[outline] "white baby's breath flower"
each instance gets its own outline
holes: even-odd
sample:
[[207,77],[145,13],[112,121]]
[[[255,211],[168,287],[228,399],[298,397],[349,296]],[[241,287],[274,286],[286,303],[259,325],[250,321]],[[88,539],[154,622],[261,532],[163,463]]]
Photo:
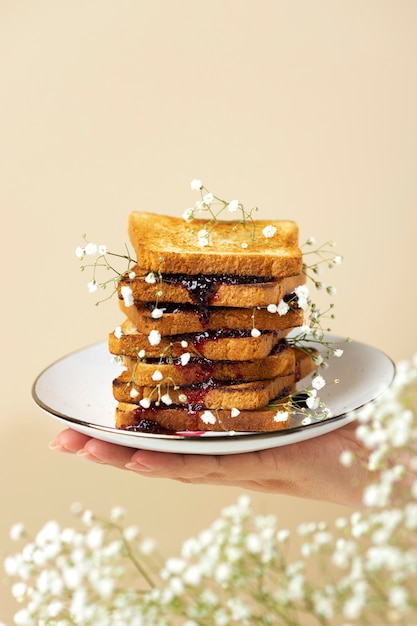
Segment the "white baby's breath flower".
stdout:
[[179,394],[178,399],[180,403],[186,403],[187,401],[187,396],[184,394]]
[[170,393],[166,393],[161,396],[161,400],[163,403],[164,404],[168,406],[172,404],[172,399],[169,394]]
[[208,232],[207,228],[202,228],[202,229],[198,231],[197,236],[200,239],[205,239],[207,236],[208,238]]
[[203,184],[201,180],[199,179],[192,179],[191,183],[190,184],[191,189],[196,191],[200,190],[203,186]]
[[138,353],[138,357],[141,359],[143,359],[144,358],[146,354],[144,349],[141,349]]
[[124,333],[121,326],[117,326],[114,330],[114,334],[117,339],[119,339],[124,336]]
[[320,375],[315,375],[312,381],[312,385],[313,389],[318,390],[322,389],[325,385],[326,383],[324,378]]
[[163,316],[164,310],[156,307],[152,310],[151,315],[152,319],[159,319]]
[[183,366],[187,365],[189,363],[191,356],[192,355],[188,352],[184,352],[186,353],[181,354],[180,359],[182,367]]
[[201,414],[201,418],[204,423],[207,424],[215,424],[217,420],[215,416],[211,411],[207,410]]
[[209,241],[208,237],[204,238],[200,238],[198,239],[198,243],[201,248],[208,246],[209,246]]
[[[22,600],[26,594],[27,590],[27,586],[26,583],[22,582],[14,583],[14,584],[11,589],[12,595],[18,602]],[[1,622],[0,625],[1,626]]]
[[231,416],[232,418],[236,417],[240,414],[240,410],[236,408],[232,408],[231,411]]
[[272,303],[267,306],[267,311],[270,313],[277,313],[277,305]]
[[147,555],[151,555],[154,551],[156,547],[156,543],[154,539],[152,538],[144,538],[140,544],[140,550],[142,554]]
[[339,348],[333,350],[333,355],[338,358],[342,356],[344,352],[344,350]]
[[90,550],[94,550],[98,549],[103,545],[104,533],[102,528],[98,526],[94,526],[94,527],[90,529],[86,536],[86,544]]
[[155,284],[157,279],[155,274],[154,272],[150,272],[146,275],[145,280],[145,282],[149,284]]
[[163,379],[163,375],[161,371],[159,370],[155,370],[152,375],[152,379],[155,381],[159,381]]
[[214,195],[210,192],[209,192],[203,196],[203,203],[208,206],[209,206],[213,203],[214,199]]
[[233,199],[227,206],[227,210],[232,213],[237,211],[238,207],[239,207],[239,203],[237,199]]
[[116,522],[120,522],[122,520],[126,518],[127,513],[125,508],[120,506],[115,506],[111,508],[110,515],[111,519]]
[[285,422],[288,420],[289,415],[288,411],[282,410],[278,410],[274,417],[274,421],[278,423]]
[[14,524],[13,525],[10,530],[9,535],[12,541],[18,541],[22,539],[25,535],[25,527],[23,523],[19,522]]
[[276,231],[276,227],[272,225],[267,225],[269,226],[264,227],[262,231],[263,234],[265,238],[271,238],[275,235]]
[[14,623],[18,626],[36,626],[36,624],[31,615],[29,610],[26,608],[21,608],[14,616]]
[[151,399],[148,397],[140,400],[139,403],[143,408],[147,409],[150,407],[151,403]]
[[307,309],[309,302],[309,290],[307,286],[305,285],[299,285],[294,291],[298,301],[298,306],[303,310]]
[[306,403],[307,407],[312,410],[314,410],[318,409],[320,402],[320,401],[319,397],[312,394],[307,398]]
[[135,388],[131,388],[129,394],[130,398],[134,399],[138,397],[139,396],[139,392]]
[[255,338],[259,337],[261,335],[261,331],[260,331],[256,328],[252,328],[251,332],[251,336]]
[[90,256],[96,255],[97,254],[98,246],[95,244],[91,242],[89,242],[85,247],[85,255]]
[[148,336],[148,340],[150,344],[150,345],[154,346],[158,345],[161,341],[161,335],[159,331],[154,329],[155,330],[151,330]]
[[194,219],[194,208],[189,208],[185,210],[182,216],[185,221],[189,223],[190,222]]
[[94,279],[87,284],[87,286],[89,293],[93,293],[97,291],[98,289],[98,285],[96,281]]
[[106,255],[107,251],[107,246],[103,244],[100,244],[98,247],[98,254],[103,256]]
[[279,303],[277,307],[277,313],[281,316],[285,315],[289,310],[289,305],[282,299]]
[[75,250],[75,255],[81,260],[84,258],[85,254],[85,250],[83,247],[79,246],[77,246]]
[[188,341],[184,340],[182,340],[180,344],[182,348],[187,348],[188,346]]
[[227,563],[220,563],[216,568],[214,572],[214,578],[218,584],[223,585],[228,582],[232,575],[232,570],[231,566]]
[[83,524],[87,526],[91,526],[93,522],[94,518],[94,516],[92,510],[88,509],[84,509],[81,514],[81,519]]
[[197,234],[198,239],[198,243],[200,247],[204,247],[208,245],[209,245],[209,234],[206,228],[199,230]]
[[121,293],[125,306],[128,307],[133,306],[134,302],[133,293],[132,288],[126,285],[121,286]]
[[248,243],[246,242],[242,242],[241,246],[243,249],[247,249],[248,247]]

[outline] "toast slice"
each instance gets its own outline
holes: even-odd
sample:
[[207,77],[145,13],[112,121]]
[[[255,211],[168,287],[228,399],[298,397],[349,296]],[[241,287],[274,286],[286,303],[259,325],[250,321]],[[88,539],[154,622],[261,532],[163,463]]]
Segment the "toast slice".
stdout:
[[206,359],[191,359],[183,366],[179,358],[171,362],[146,362],[130,357],[124,357],[124,363],[127,368],[125,375],[130,375],[130,379],[140,386],[155,385],[155,373],[162,384],[169,382],[171,385],[184,386],[206,382],[212,379],[216,381],[226,381],[233,380],[248,381],[265,380],[284,375],[295,374],[296,363],[294,351],[290,348],[286,348],[279,353],[265,358],[253,361],[210,361]]
[[112,331],[108,337],[108,343],[110,354],[137,357],[142,350],[147,358],[158,358],[162,355],[173,357],[178,357],[186,352],[212,360],[223,360],[240,361],[260,359],[264,358],[270,354],[272,349],[284,340],[290,329],[262,332],[259,337],[252,337],[249,330],[245,331],[220,329],[216,331],[205,331],[193,334],[184,334],[173,337],[162,337],[160,343],[155,346],[151,345],[146,334],[139,332],[130,320],[125,320],[121,325],[122,336]]
[[206,330],[216,330],[221,328],[250,330],[254,327],[259,330],[273,330],[290,329],[301,326],[304,321],[304,314],[302,309],[290,309],[286,314],[270,313],[266,308],[254,309],[231,307],[212,307],[202,312],[196,305],[167,305],[159,307],[164,311],[162,317],[155,319],[151,316],[154,305],[137,302],[130,306],[126,306],[122,298],[119,302],[121,310],[140,332],[148,334],[153,330],[158,330],[162,336],[169,336],[187,333],[195,333]]
[[290,414],[267,408],[252,410],[241,410],[238,415],[230,410],[220,409],[210,412],[203,410],[197,410],[191,413],[184,409],[178,407],[155,410],[144,409],[133,404],[120,402],[116,409],[116,428],[139,432],[150,433],[200,432],[204,431],[219,432],[225,431],[234,432],[256,432],[261,431],[265,432],[282,430],[288,427],[290,419]]
[[305,273],[278,279],[270,277],[213,275],[186,275],[182,274],[150,275],[146,270],[142,270],[136,266],[132,271],[136,274],[134,279],[129,277],[131,272],[124,275],[119,284],[119,298],[123,287],[131,287],[133,296],[136,301],[149,302],[188,304],[195,304],[220,307],[266,307],[270,304],[278,304],[283,298],[291,293],[299,286],[305,284],[306,280]]
[[[131,242],[136,254],[137,265],[150,271],[179,274],[227,274],[282,277],[297,275],[302,273],[302,253],[298,246],[298,226],[294,221],[286,220],[248,222],[247,224],[219,220],[209,232],[209,245],[203,247],[199,245],[198,232],[207,227],[207,220],[195,220],[188,224],[183,218],[143,212],[132,212],[129,218],[128,231]],[[277,228],[272,238],[264,238],[262,231],[267,225]]]
[[215,381],[211,379],[203,383],[178,388],[154,385],[150,386],[140,386],[132,382],[129,372],[123,372],[113,382],[113,396],[120,402],[129,402],[137,405],[142,399],[148,399],[154,402],[160,402],[160,396],[168,394],[171,402],[175,405],[182,405],[191,411],[199,407],[207,409],[229,409],[250,410],[264,407],[278,396],[293,394],[295,387],[295,375],[278,376],[273,379],[247,382]]

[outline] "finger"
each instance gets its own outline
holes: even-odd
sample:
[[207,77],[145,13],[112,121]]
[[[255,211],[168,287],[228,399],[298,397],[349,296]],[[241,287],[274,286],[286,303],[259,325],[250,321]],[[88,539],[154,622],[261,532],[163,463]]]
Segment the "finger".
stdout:
[[90,437],[82,434],[71,429],[66,429],[58,434],[54,440],[49,444],[50,449],[74,454],[81,450],[84,446],[90,439]]
[[140,473],[145,472],[156,477],[172,478],[183,482],[208,483],[240,483],[243,477],[253,477],[253,468],[259,464],[260,452],[230,455],[209,455],[175,454],[142,450],[137,450],[132,456],[130,461],[127,465],[127,469]]
[[50,445],[50,449],[74,454],[87,460],[93,461],[98,463],[111,465],[118,468],[124,469],[126,464],[128,463],[134,451],[133,449],[101,441],[80,433],[71,429],[66,429],[60,433]]
[[80,456],[89,460],[108,465],[121,469],[126,469],[126,466],[129,462],[135,450],[131,448],[122,446],[91,438],[77,454]]

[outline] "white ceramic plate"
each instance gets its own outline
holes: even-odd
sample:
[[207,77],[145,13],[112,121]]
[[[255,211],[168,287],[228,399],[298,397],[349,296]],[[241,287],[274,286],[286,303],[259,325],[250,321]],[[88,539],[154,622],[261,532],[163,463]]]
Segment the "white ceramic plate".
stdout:
[[[323,373],[328,383],[320,392],[320,397],[331,411],[332,417],[305,426],[301,425],[301,416],[293,416],[288,429],[270,433],[222,433],[198,435],[171,434],[153,434],[119,430],[114,427],[114,411],[116,403],[112,395],[112,381],[121,371],[120,365],[113,364],[105,343],[96,344],[66,356],[51,365],[38,376],[33,385],[33,398],[40,408],[60,421],[62,425],[101,440],[135,448],[169,452],[200,454],[228,454],[248,452],[290,444],[319,436],[341,427],[353,419],[350,412],[373,400],[389,386],[393,378],[395,369],[394,364],[388,356],[373,347],[354,341],[346,344],[341,337],[329,336],[329,340],[340,343],[345,352],[341,358],[332,357],[327,370]],[[340,380],[339,384],[329,383],[336,378]],[[307,386],[304,379],[302,386]]]

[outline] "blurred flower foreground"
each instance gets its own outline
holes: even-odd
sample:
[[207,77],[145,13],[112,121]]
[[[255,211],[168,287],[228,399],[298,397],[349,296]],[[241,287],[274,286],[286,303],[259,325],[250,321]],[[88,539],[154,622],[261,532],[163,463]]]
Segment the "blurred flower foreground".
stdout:
[[[126,512],[115,506],[105,519],[74,504],[75,527],[62,527],[57,521],[50,521],[32,538],[24,524],[14,524],[10,533],[13,540],[20,543],[18,553],[5,557],[4,566],[12,594],[20,605],[13,620],[19,626],[66,626],[70,625],[119,626],[224,626],[239,624],[302,626],[308,624],[349,626],[354,625],[417,624],[417,433],[415,414],[417,403],[417,358],[410,362],[399,362],[393,384],[382,396],[356,413],[358,436],[369,450],[369,467],[375,478],[363,494],[364,506],[346,517],[338,519],[332,525],[307,521],[291,532],[281,527],[274,516],[255,514],[246,495],[224,510],[208,529],[185,541],[178,556],[166,558],[160,555],[153,539],[142,536],[138,526],[128,524]],[[354,461],[346,453],[340,460],[346,465]]]

